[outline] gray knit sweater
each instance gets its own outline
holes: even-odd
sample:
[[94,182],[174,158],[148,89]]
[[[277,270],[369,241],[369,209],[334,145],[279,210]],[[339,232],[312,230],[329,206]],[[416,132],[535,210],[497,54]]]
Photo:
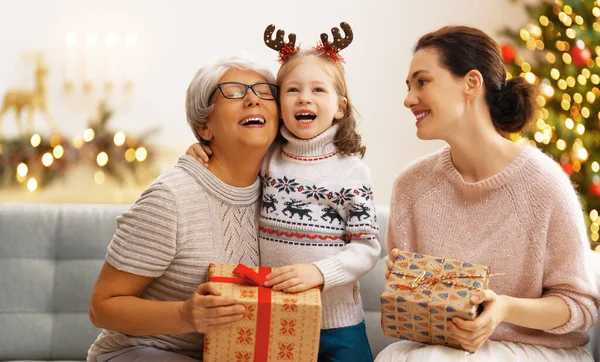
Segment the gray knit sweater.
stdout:
[[[207,280],[208,266],[210,262],[233,264],[259,265],[258,241],[257,236],[260,183],[258,179],[253,185],[243,188],[233,187],[225,184],[204,167],[189,157],[183,156],[178,161],[177,165],[156,179],[129,210],[117,218],[117,229],[109,246],[106,261],[119,270],[135,274],[154,278],[144,291],[141,298],[162,301],[183,301],[188,299],[199,285]],[[136,337],[109,330],[103,330],[88,352],[88,361],[95,361],[98,355],[134,346],[151,346],[202,358],[203,336],[197,333],[178,335],[160,335]]]
[[296,138],[283,126],[281,133],[287,140],[286,145],[272,147],[261,172],[263,183],[263,197],[260,221],[260,252],[262,265],[277,267],[299,263],[312,263],[318,267],[324,276],[324,284],[322,296],[323,310],[322,328],[327,329],[351,326],[360,323],[364,318],[357,280],[374,266],[378,259],[381,250],[378,238],[378,227],[373,199],[369,169],[355,156],[341,156],[333,142],[338,126],[334,126],[311,140],[303,140]]

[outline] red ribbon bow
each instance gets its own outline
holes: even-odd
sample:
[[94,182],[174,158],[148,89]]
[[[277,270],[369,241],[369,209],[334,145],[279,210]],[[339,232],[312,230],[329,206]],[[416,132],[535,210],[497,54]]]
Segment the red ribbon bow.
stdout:
[[271,302],[272,290],[263,285],[266,280],[266,276],[271,273],[271,267],[259,267],[259,272],[239,263],[233,272],[238,278],[233,277],[213,276],[209,276],[209,281],[214,282],[231,283],[249,286],[258,286],[257,322],[255,346],[254,353],[254,362],[268,361],[268,350],[270,335],[271,313]]
[[233,273],[242,279],[250,284],[263,287],[266,280],[266,274],[260,274],[256,272],[250,268],[240,263],[233,271]]

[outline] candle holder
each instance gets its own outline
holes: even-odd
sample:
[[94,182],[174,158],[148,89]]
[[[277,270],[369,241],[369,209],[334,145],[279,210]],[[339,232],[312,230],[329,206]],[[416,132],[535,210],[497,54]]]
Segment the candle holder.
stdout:
[[107,34],[104,41],[100,41],[101,37],[96,33],[89,33],[84,36],[75,32],[70,32],[66,35],[65,44],[64,89],[67,94],[73,93],[76,88],[81,88],[84,94],[89,95],[98,90],[106,95],[114,92],[120,87],[125,94],[132,91],[134,86],[133,77],[137,42],[139,37],[134,32],[123,35],[112,33]]

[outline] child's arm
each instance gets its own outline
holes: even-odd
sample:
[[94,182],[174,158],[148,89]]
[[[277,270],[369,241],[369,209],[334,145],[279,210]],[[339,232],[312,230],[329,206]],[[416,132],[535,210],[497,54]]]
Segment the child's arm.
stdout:
[[[336,286],[354,282],[373,268],[380,256],[381,248],[378,236],[379,228],[377,223],[375,206],[373,202],[372,194],[367,197],[363,193],[352,198],[344,210],[346,211],[345,215],[340,211],[346,222],[346,230],[347,244],[338,252],[325,259],[315,262],[314,265],[320,270],[324,277],[323,291]],[[370,182],[356,189],[370,190]]]
[[[312,264],[295,264],[275,269],[267,277],[266,286],[278,291],[280,290],[290,293],[298,293],[323,284],[323,290],[336,286],[353,282],[372,269],[379,257],[381,248],[377,236],[377,222],[372,219],[370,223],[363,223],[369,231],[354,233],[352,239],[337,253]],[[370,208],[374,211],[374,207]]]
[[273,286],[273,290],[277,291],[281,290],[288,293],[298,293],[324,284],[324,277],[320,270],[313,264],[295,264],[275,269],[267,276],[267,279],[264,285],[268,287]]
[[186,151],[186,155],[193,158],[207,168],[209,167],[209,159],[212,154],[212,149],[207,145],[203,145],[199,143],[195,143],[190,146]]
[[381,249],[378,237],[379,231],[371,189],[371,183],[368,168],[361,163],[357,170],[351,173],[355,187],[343,187],[344,193],[339,192],[337,198],[337,212],[345,220],[347,244],[335,254],[311,264],[297,264],[277,269],[267,277],[269,281],[264,285],[273,286],[273,290],[282,290],[286,292],[300,292],[318,285],[323,285],[323,291],[335,286],[352,283],[373,268],[379,258]]

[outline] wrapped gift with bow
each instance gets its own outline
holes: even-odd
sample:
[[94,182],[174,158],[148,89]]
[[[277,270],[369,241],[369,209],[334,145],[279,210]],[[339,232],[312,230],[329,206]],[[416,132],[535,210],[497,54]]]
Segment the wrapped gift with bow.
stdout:
[[462,348],[447,329],[449,321],[455,317],[473,321],[478,315],[480,306],[470,303],[470,298],[479,291],[489,288],[490,268],[485,266],[409,252],[401,251],[394,264],[381,297],[382,311],[381,323],[384,334],[397,338],[430,344],[444,345],[456,348]]
[[216,283],[223,296],[233,296],[246,307],[244,318],[230,328],[207,333],[204,342],[204,362],[238,361],[251,362],[286,361],[302,362],[316,361],[318,356],[321,322],[321,291],[317,288],[293,294],[276,291],[263,286],[266,277],[271,271],[271,267],[249,267],[242,265],[209,264],[209,281]]

